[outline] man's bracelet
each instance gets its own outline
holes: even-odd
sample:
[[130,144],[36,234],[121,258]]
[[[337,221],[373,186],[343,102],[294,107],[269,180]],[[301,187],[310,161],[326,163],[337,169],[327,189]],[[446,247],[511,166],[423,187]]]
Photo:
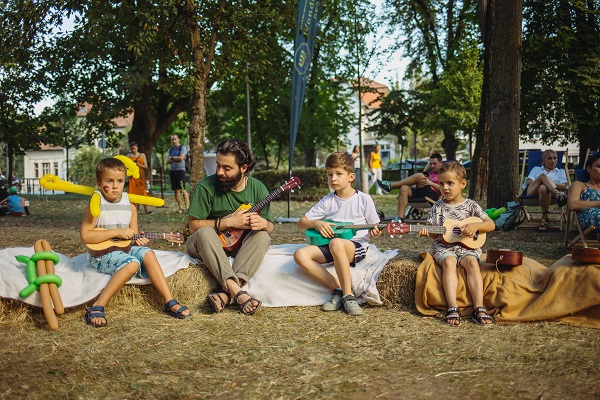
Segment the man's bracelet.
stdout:
[[214,220],[214,229],[217,233],[219,232],[220,218],[216,218],[218,219]]

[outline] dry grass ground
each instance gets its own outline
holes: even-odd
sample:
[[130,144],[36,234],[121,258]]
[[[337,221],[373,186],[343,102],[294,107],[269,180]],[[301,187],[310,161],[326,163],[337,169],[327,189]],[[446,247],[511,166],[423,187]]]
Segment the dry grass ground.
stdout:
[[[342,398],[358,399],[371,398],[568,398],[588,399],[599,398],[600,330],[546,323],[501,325],[486,330],[466,321],[459,329],[448,328],[435,319],[419,317],[414,310],[414,277],[419,262],[418,253],[428,248],[430,241],[408,233],[399,237],[380,237],[375,242],[380,249],[398,248],[401,254],[386,266],[378,285],[385,302],[384,307],[366,307],[364,317],[351,318],[340,312],[324,314],[316,307],[264,309],[248,318],[231,309],[213,316],[207,307],[204,298],[215,282],[200,268],[188,268],[168,279],[175,296],[194,311],[193,318],[181,321],[163,315],[159,297],[152,287],[125,287],[108,306],[109,327],[96,330],[83,322],[84,306],[72,308],[59,318],[59,331],[50,332],[40,309],[24,306],[18,301],[0,300],[0,399],[41,398],[122,399],[135,398],[238,398],[247,399]],[[78,196],[31,201],[32,216],[19,218],[0,218],[0,248],[32,245],[36,239],[47,238],[55,251],[74,257],[84,251],[77,234],[85,202]],[[509,247],[548,266],[568,252],[562,246],[562,232],[552,231],[542,234],[529,229],[490,233],[485,248]],[[171,199],[167,199],[167,206],[151,215],[140,215],[140,226],[147,231],[180,231],[185,218],[176,212]],[[300,243],[304,240],[293,224],[277,224],[272,243]],[[388,215],[394,214],[394,196],[376,197],[376,205]],[[273,202],[274,216],[287,217],[287,202]],[[300,216],[312,203],[292,203],[291,216]],[[173,250],[167,244],[155,241],[154,248]]]

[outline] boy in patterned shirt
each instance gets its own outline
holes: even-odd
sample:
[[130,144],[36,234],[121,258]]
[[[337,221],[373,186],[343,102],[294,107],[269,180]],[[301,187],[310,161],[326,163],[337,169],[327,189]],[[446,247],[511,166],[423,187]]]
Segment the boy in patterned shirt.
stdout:
[[[495,322],[483,306],[483,281],[479,266],[481,249],[469,249],[459,244],[444,244],[442,235],[429,233],[426,226],[419,231],[419,236],[429,236],[434,239],[430,251],[435,261],[442,266],[442,281],[448,306],[444,319],[445,323],[456,328],[461,322],[461,316],[456,297],[458,282],[457,268],[461,266],[465,269],[467,276],[467,286],[474,303],[471,319],[480,326],[490,326]],[[462,197],[462,191],[466,185],[466,172],[463,166],[456,162],[448,162],[440,167],[438,179],[442,192],[442,198],[433,205],[427,221],[429,225],[442,226],[447,219],[462,221],[470,217],[478,217],[482,222],[468,223],[461,226],[463,236],[473,238],[476,234],[489,232],[495,229],[494,223],[476,202]]]

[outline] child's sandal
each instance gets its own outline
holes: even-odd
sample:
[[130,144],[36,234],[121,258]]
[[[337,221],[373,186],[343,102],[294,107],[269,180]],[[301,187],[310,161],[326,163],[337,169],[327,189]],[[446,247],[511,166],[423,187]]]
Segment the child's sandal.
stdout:
[[[487,327],[491,326],[494,324],[494,320],[488,313],[485,308],[481,307],[476,307],[473,311],[471,315],[471,319],[478,325],[480,326]],[[490,321],[490,323],[484,323],[485,320]]]
[[[451,307],[449,308],[448,308],[445,314],[444,319],[445,324],[450,325],[448,326],[456,327],[460,326],[461,322],[461,316],[460,311],[458,307]],[[459,323],[454,323],[456,321]]]

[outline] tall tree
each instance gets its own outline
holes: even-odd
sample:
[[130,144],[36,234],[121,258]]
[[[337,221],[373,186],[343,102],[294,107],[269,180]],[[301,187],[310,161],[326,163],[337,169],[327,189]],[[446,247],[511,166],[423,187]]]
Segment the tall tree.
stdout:
[[500,207],[513,200],[517,194],[518,178],[517,166],[518,161],[521,57],[522,23],[522,10],[523,4],[521,0],[509,2],[501,0],[480,0],[481,13],[483,20],[481,24],[484,38],[489,39],[489,46],[485,50],[486,60],[489,64],[489,86],[482,96],[486,96],[485,125],[489,139],[489,151],[488,160],[489,176],[487,188],[487,207]]
[[[454,61],[460,57],[460,50],[465,42],[471,43],[476,33],[476,12],[474,0],[452,0],[433,2],[426,2],[419,0],[387,0],[385,4],[391,33],[397,30],[401,33],[397,45],[404,47],[405,55],[411,60],[408,70],[409,76],[419,82],[425,92],[432,92],[436,91],[445,71],[449,69]],[[435,119],[438,123],[437,128],[444,132],[443,146],[448,159],[455,159],[459,142],[456,136],[457,128],[444,119],[446,112],[440,112],[441,108],[449,110],[454,106],[435,102],[436,97],[432,96],[429,100],[430,109],[435,111]],[[468,131],[462,126],[459,130]],[[469,85],[471,81],[463,81]]]
[[600,148],[600,136],[597,132],[600,127],[600,112],[597,107],[600,100],[600,0],[576,1],[552,0],[543,2],[530,0],[524,2],[524,32],[522,89],[523,97],[521,129],[524,136],[535,137],[546,143],[557,141],[565,144],[572,141],[580,141],[580,161],[584,159],[584,153],[588,148],[595,149]]

